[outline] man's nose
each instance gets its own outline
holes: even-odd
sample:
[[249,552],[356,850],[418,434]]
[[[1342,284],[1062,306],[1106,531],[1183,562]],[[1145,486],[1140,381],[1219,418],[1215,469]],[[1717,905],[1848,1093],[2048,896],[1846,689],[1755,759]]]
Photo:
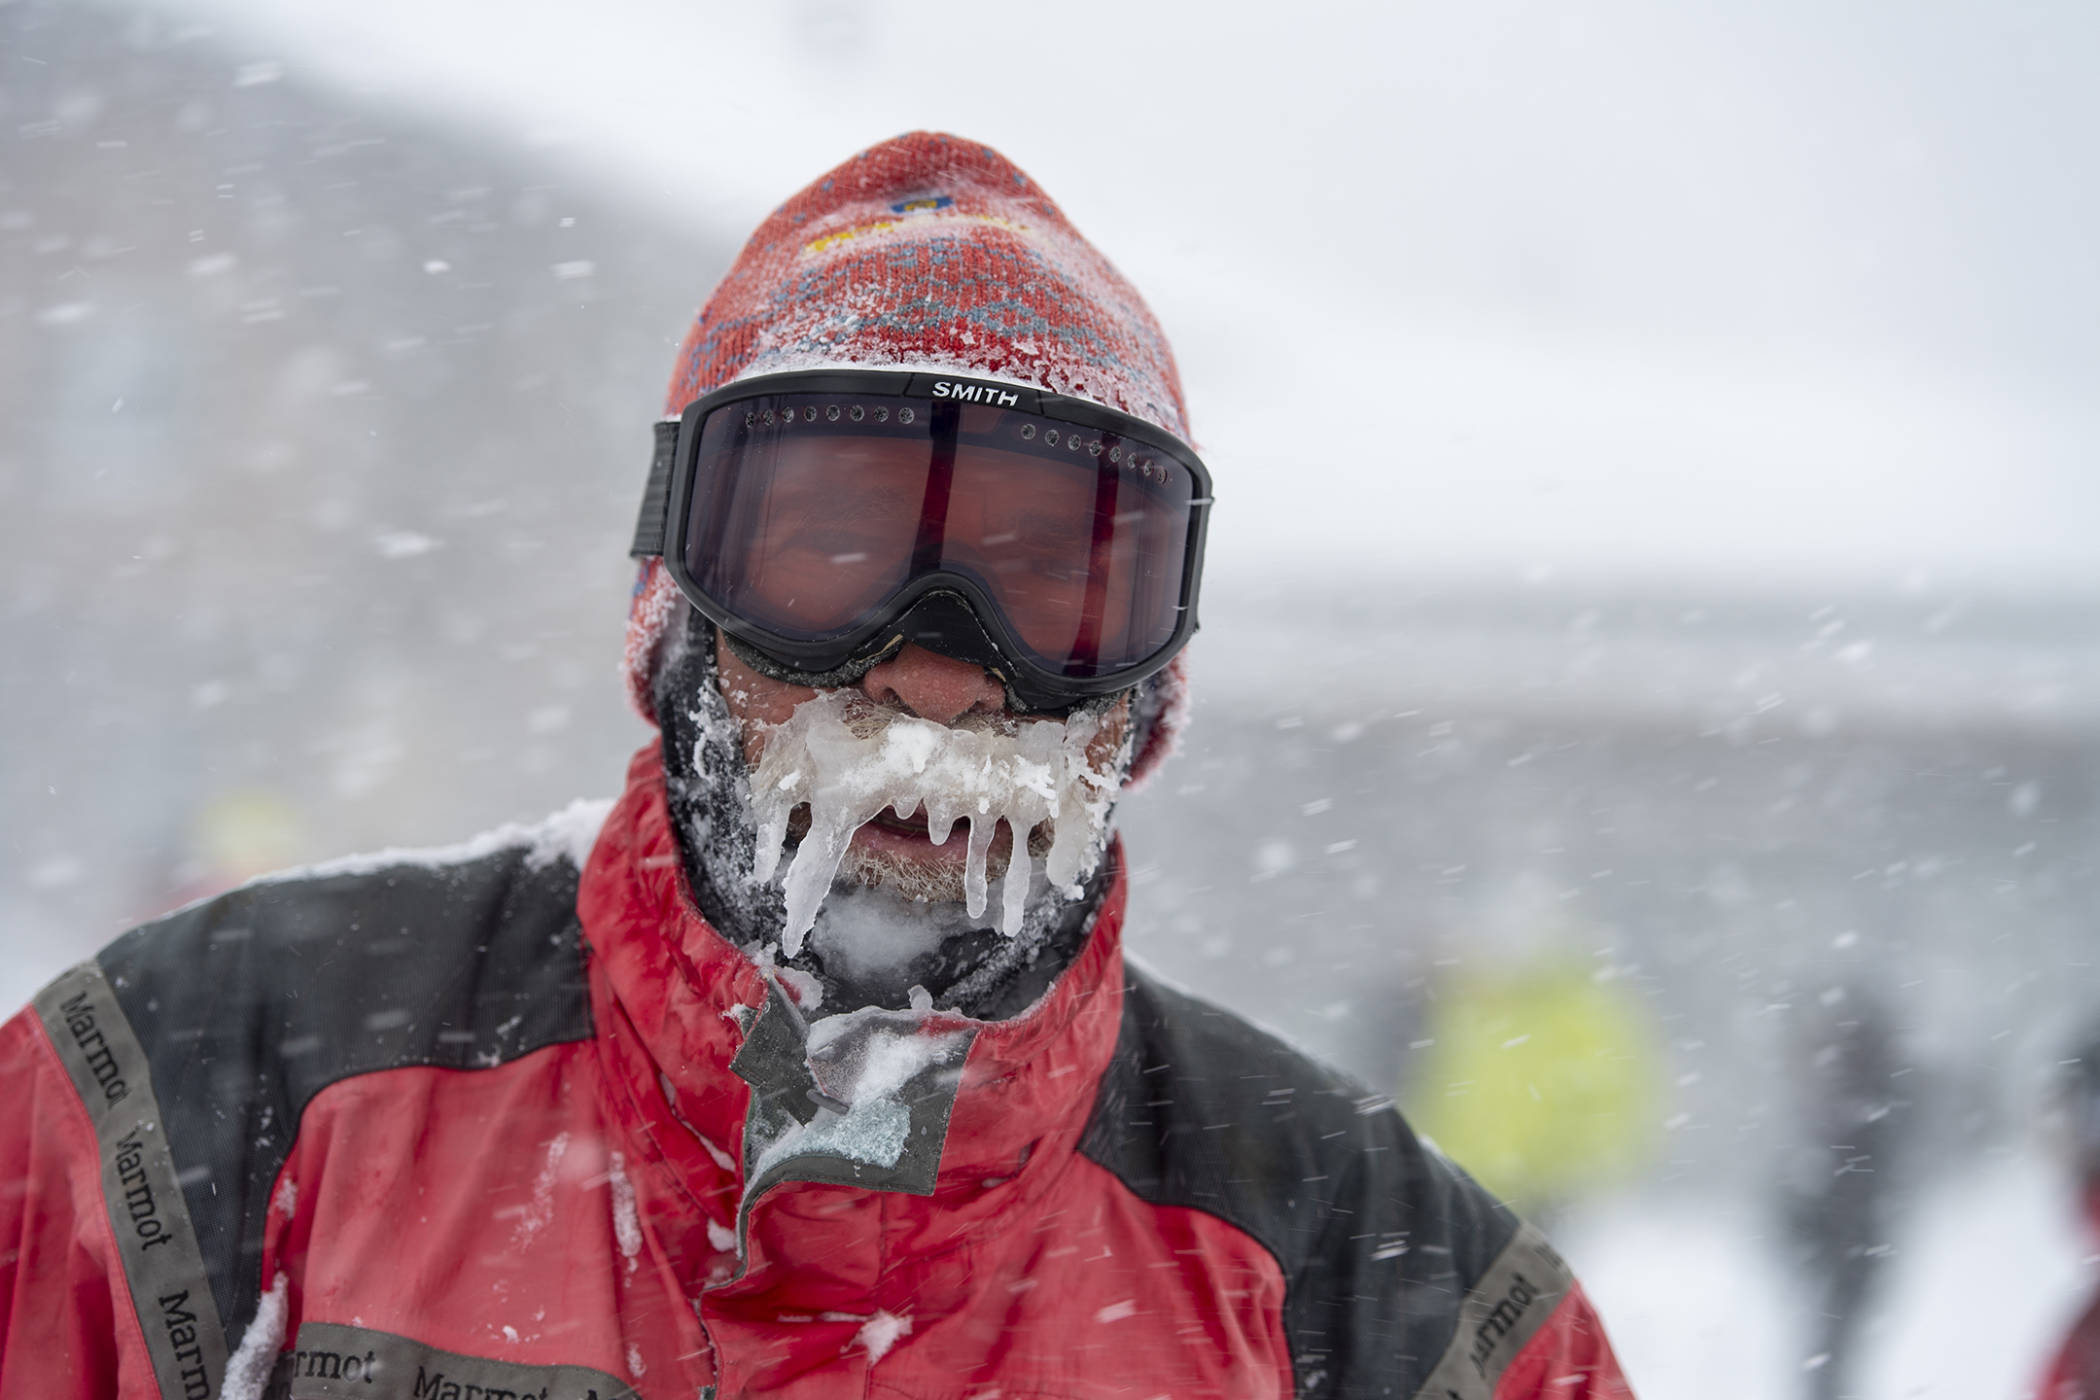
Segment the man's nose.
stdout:
[[997,712],[1005,706],[1005,691],[1000,682],[980,666],[939,654],[915,643],[907,643],[896,655],[869,669],[860,683],[864,693],[877,702],[896,705],[921,718],[947,725],[971,711]]

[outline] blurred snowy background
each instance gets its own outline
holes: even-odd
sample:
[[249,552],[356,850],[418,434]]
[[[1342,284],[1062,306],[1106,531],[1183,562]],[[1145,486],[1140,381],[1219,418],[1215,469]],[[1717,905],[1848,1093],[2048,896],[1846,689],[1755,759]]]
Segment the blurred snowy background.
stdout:
[[2100,395],[2100,11],[2080,0],[1885,5],[1586,3],[1014,8],[817,0],[761,8],[607,0],[584,9],[424,0],[11,1],[0,5],[0,983],[9,1007],[132,922],[260,869],[373,846],[436,843],[613,789],[643,733],[615,680],[632,514],[675,341],[743,237],[778,200],[862,145],[918,125],[984,138],[1032,172],[1148,296],[1175,341],[1219,497],[1187,752],[1126,814],[1140,955],[1360,1073],[1550,1223],[1598,1298],[1637,1387],[1650,1396],[2018,1395],[2092,1272],[2039,1112],[2041,1082],[2100,999]]

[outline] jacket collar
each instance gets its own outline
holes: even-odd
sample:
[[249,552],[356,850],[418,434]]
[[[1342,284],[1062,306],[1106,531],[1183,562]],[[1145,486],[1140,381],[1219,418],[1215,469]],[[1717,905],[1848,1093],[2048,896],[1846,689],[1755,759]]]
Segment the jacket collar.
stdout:
[[[625,791],[609,815],[583,876],[577,907],[591,955],[590,978],[600,1051],[609,1073],[614,1108],[639,1156],[667,1178],[664,1185],[720,1228],[738,1204],[758,1143],[747,1157],[745,1138],[754,1096],[752,1060],[768,1056],[777,1070],[782,1054],[757,1042],[781,1038],[781,1017],[793,1019],[766,974],[707,923],[694,902],[671,826],[659,747],[652,742],[632,759]],[[931,1179],[895,1181],[860,1173],[860,1184],[928,1197],[929,1210],[885,1210],[883,1229],[905,1228],[926,1248],[957,1238],[1045,1190],[1076,1149],[1119,1027],[1123,978],[1119,936],[1126,890],[1119,845],[1109,855],[1118,864],[1083,950],[1034,1007],[1009,1021],[981,1022],[940,1012],[923,1017],[921,1032],[968,1044],[959,1074],[946,1077],[954,1091]],[[755,1201],[793,1211],[793,1186],[768,1187],[777,1170],[760,1173]],[[842,1181],[819,1167],[802,1179]]]

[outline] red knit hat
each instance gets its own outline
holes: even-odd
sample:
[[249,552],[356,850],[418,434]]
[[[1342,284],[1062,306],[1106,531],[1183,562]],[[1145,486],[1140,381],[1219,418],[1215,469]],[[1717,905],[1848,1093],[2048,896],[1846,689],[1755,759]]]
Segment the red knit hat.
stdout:
[[[1141,297],[1077,231],[1031,179],[987,146],[923,131],[902,136],[863,152],[808,186],[773,213],[751,237],[684,340],[664,409],[670,417],[715,388],[750,374],[839,366],[943,369],[1005,379],[1119,408],[1186,439],[1185,408],[1171,350]],[[677,587],[657,559],[645,562],[631,606],[625,653],[630,697],[642,716],[654,723],[648,684]],[[1181,657],[1158,677],[1164,709],[1133,769],[1133,781],[1149,773],[1169,752],[1186,710]]]

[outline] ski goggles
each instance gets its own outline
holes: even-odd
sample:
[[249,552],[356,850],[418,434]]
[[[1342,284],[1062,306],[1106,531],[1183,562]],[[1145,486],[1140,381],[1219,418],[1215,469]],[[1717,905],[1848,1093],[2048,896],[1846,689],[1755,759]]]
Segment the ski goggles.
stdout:
[[987,668],[1021,709],[1055,709],[1128,688],[1163,667],[1192,634],[1210,490],[1209,472],[1188,446],[1141,419],[1085,401],[1003,383],[921,372],[809,371],[755,377],[718,389],[657,426],[655,453],[631,554],[660,557],[684,594],[746,660],[779,678],[814,685],[845,684],[910,640]]

